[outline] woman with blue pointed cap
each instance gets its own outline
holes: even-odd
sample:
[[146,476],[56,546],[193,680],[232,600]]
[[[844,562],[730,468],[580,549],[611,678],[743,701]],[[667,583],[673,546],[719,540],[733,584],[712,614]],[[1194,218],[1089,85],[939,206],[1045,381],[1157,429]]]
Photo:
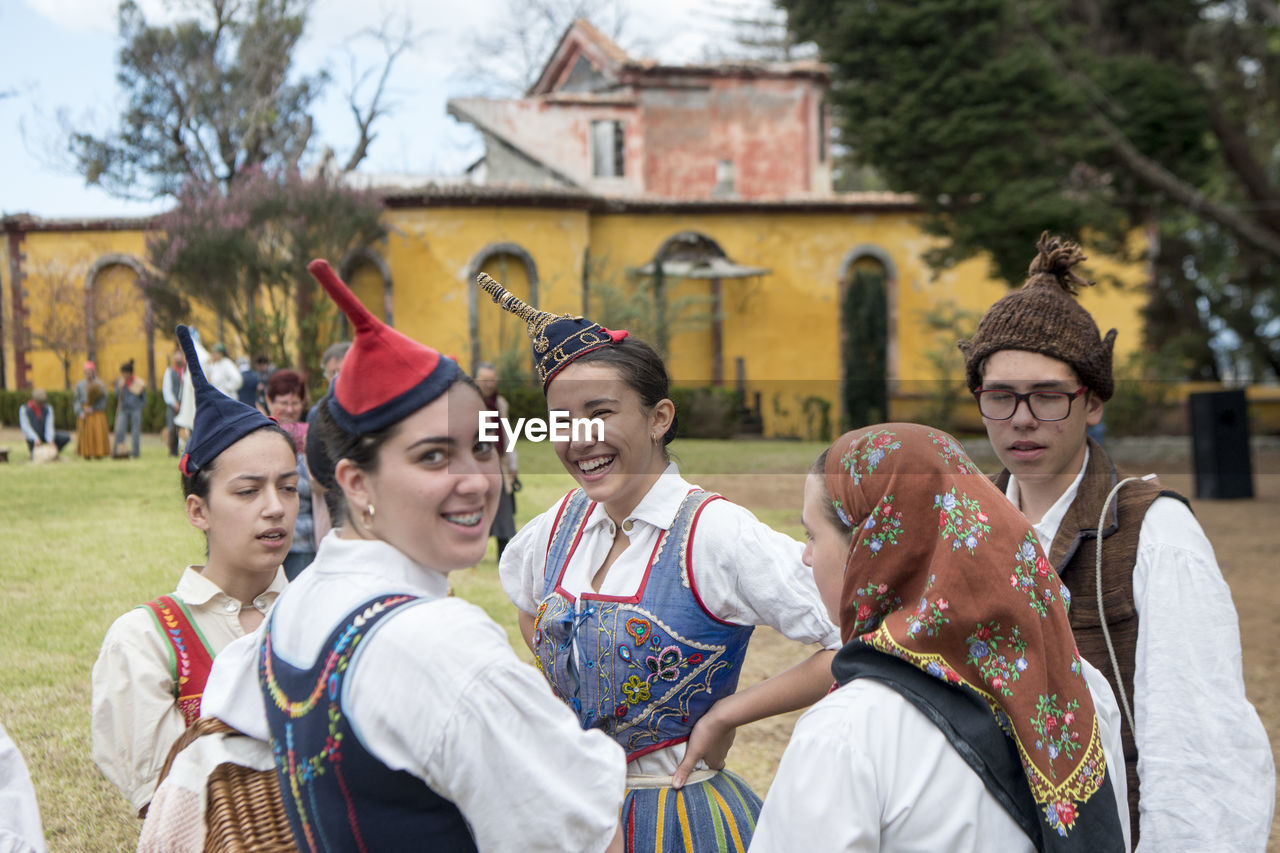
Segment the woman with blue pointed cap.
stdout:
[[218,392],[206,381],[194,352],[188,328],[179,325],[177,334],[188,359],[197,402],[194,424],[180,467],[188,521],[206,536],[206,556],[203,565],[187,566],[175,590],[121,616],[109,628],[92,672],[92,735],[94,759],[100,768],[140,813],[147,807],[171,744],[201,715],[201,699],[213,659],[228,643],[255,630],[287,582],[280,565],[288,552],[299,503],[293,440],[276,424],[256,410]]
[[[737,726],[816,702],[831,685],[830,659],[840,639],[801,560],[803,545],[759,522],[749,511],[684,481],[665,449],[677,432],[665,364],[648,344],[579,317],[558,316],[531,308],[482,273],[479,284],[502,307],[526,320],[548,407],[577,419],[599,419],[604,427],[555,444],[556,454],[580,487],[527,525],[509,543],[500,564],[501,582],[518,609],[522,632],[556,694],[573,708],[582,727],[606,731],[625,750],[628,760],[628,793],[621,817],[628,851],[746,850],[761,800],[738,776],[722,768]],[[749,637],[756,625],[768,625],[795,640],[825,647],[801,664],[740,692],[735,692]]]
[[517,660],[504,631],[478,607],[448,595],[448,572],[475,565],[484,554],[501,484],[496,447],[480,438],[481,393],[453,360],[396,332],[367,311],[324,261],[314,261],[309,268],[352,323],[354,340],[314,425],[333,464],[333,479],[343,493],[342,512],[307,571],[283,595],[263,629],[220,655],[206,693],[206,710],[246,734],[271,742],[285,812],[300,850],[591,851],[619,849],[618,812],[623,795],[624,761],[620,749],[601,733],[582,730],[533,668]]

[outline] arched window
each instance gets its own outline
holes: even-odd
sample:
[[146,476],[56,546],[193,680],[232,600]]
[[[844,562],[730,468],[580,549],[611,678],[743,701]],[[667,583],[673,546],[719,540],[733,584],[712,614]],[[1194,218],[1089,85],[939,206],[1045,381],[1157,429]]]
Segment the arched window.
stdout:
[[[368,247],[361,247],[348,252],[339,263],[339,275],[360,301],[370,312],[388,325],[394,327],[392,278],[389,266],[381,254]],[[339,315],[343,337],[350,337],[345,317]]]
[[524,322],[505,311],[477,310],[477,298],[485,298],[473,284],[477,274],[485,272],[518,298],[534,307],[538,306],[538,271],[532,256],[520,245],[505,242],[486,245],[473,257],[468,274],[468,287],[471,358],[469,368],[472,372],[480,361],[493,362],[504,381],[532,377],[532,356]]
[[[99,375],[108,380],[113,377],[119,365],[140,355],[138,341],[145,340],[146,373],[149,385],[154,388],[156,380],[152,307],[142,287],[144,267],[140,259],[130,255],[111,253],[98,258],[87,270],[84,281],[85,295],[84,305],[85,315],[86,351],[90,359],[99,362]],[[143,368],[135,364],[135,373],[142,374]]]
[[895,302],[896,269],[889,254],[878,246],[862,245],[847,252],[840,266],[838,285],[840,294],[841,317],[842,415],[849,429],[889,419],[889,379],[897,372],[893,359],[893,318]]

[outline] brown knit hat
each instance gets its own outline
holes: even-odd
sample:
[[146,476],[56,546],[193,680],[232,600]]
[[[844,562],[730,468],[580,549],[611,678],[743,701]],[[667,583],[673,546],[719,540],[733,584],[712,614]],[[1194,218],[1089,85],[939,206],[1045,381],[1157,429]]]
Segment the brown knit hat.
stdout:
[[1030,264],[1028,278],[1022,287],[1003,297],[986,312],[972,339],[958,344],[965,357],[966,379],[970,391],[976,391],[982,384],[981,369],[987,357],[1000,350],[1019,350],[1039,353],[1067,363],[1076,371],[1083,384],[1105,401],[1113,395],[1112,356],[1116,330],[1110,330],[1104,338],[1092,317],[1074,298],[1080,286],[1090,286],[1094,283],[1080,277],[1070,269],[1086,257],[1078,244],[1052,237],[1045,231],[1037,244],[1038,254]]

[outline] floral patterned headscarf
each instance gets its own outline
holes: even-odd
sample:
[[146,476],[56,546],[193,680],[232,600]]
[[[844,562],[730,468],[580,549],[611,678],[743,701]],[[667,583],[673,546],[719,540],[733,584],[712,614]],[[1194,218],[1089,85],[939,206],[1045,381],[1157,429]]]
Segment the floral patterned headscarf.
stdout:
[[[860,644],[897,658],[957,689],[976,692],[1015,745],[1034,800],[1051,837],[1071,834],[1083,805],[1105,784],[1106,766],[1095,711],[1067,616],[1069,593],[1043,553],[1028,521],[979,470],[951,435],[918,424],[884,424],[847,433],[835,442],[827,456],[825,482],[838,516],[852,530],[840,608],[841,633],[847,649]],[[1109,784],[1100,805],[1115,811]]]

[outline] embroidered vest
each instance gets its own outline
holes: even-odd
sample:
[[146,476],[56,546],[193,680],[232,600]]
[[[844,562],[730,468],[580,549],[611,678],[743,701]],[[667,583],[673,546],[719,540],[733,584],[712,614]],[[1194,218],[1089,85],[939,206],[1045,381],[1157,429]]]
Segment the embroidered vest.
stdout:
[[705,610],[698,595],[691,562],[693,536],[701,509],[720,496],[694,489],[684,499],[670,528],[660,535],[636,594],[624,597],[585,593],[575,599],[560,583],[594,505],[580,489],[563,500],[548,544],[543,593],[533,630],[535,662],[559,696],[573,708],[583,728],[601,728],[624,748],[629,762],[647,753],[687,740],[694,725],[711,704],[735,690],[753,626],[739,626],[719,620]]
[[274,614],[267,625],[259,655],[259,682],[264,694],[271,743],[282,798],[298,848],[311,851],[345,851],[429,849],[435,851],[476,851],[470,830],[456,805],[433,791],[424,781],[403,770],[391,770],[368,751],[353,731],[344,709],[344,686],[354,652],[381,621],[418,598],[405,595],[389,595],[370,600],[349,613],[330,634],[310,669],[296,668],[273,653],[271,635]]
[[51,410],[47,405],[43,405],[36,407],[26,404],[26,412],[29,425],[36,435],[43,441],[46,435],[46,420],[52,416]]
[[[1131,707],[1135,705],[1133,684],[1138,623],[1132,580],[1142,522],[1149,507],[1158,497],[1169,496],[1186,503],[1184,496],[1144,481],[1127,483],[1112,500],[1103,530],[1102,571],[1103,610],[1120,669],[1120,682],[1110,660],[1097,603],[1096,561],[1097,523],[1107,495],[1122,478],[1102,446],[1089,439],[1089,459],[1077,495],[1060,524],[1048,555],[1071,595],[1069,620],[1080,654],[1103,674],[1120,704],[1118,683],[1122,682]],[[1132,842],[1136,849],[1139,837],[1139,780],[1137,772],[1138,751],[1128,720],[1121,712],[1121,734],[1126,767]],[[1010,472],[1004,471],[993,480],[1003,491],[1007,486]]]
[[170,665],[174,695],[187,727],[200,717],[201,697],[210,673],[214,655],[185,604],[175,596],[165,595],[139,607],[147,608],[155,619],[158,628],[170,645]]

